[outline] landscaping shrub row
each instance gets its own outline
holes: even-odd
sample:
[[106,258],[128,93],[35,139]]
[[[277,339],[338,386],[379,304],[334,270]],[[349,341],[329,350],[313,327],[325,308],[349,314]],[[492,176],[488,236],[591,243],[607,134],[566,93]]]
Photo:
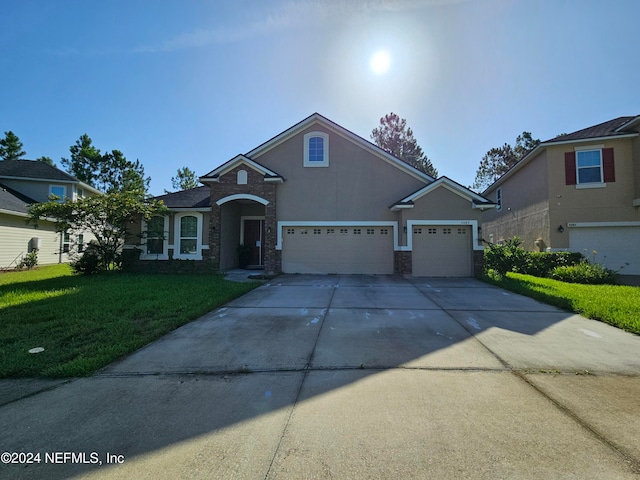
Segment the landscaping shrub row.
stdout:
[[521,240],[517,237],[505,241],[504,245],[490,244],[484,253],[484,270],[486,275],[493,276],[503,276],[508,272],[512,272],[541,277],[551,278],[565,282],[591,284],[609,284],[616,283],[616,273],[595,262],[591,262],[579,252],[527,252],[520,246]]

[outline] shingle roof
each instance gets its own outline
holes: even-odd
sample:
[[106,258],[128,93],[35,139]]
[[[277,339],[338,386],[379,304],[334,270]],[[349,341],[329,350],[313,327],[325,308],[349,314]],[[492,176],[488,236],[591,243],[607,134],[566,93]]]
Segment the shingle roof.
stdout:
[[62,181],[69,182],[79,182],[76,178],[66,173],[61,170],[42,161],[24,160],[5,160],[0,162],[0,177],[13,177],[37,179]]
[[168,208],[206,208],[210,207],[210,188],[207,186],[202,186],[190,189],[155,197],[156,200],[162,200]]
[[0,210],[7,210],[24,214],[28,213],[28,206],[36,202],[35,200],[20,193],[0,183]]
[[559,136],[542,143],[579,140],[612,136],[618,136],[637,132],[627,131],[617,131],[617,129],[634,119],[634,116],[624,116],[596,125],[571,133]]

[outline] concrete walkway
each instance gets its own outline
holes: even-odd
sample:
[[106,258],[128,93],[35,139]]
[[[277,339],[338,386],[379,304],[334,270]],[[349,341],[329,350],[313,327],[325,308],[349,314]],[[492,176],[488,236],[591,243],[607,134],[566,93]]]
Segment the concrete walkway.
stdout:
[[640,337],[556,309],[471,279],[411,279],[371,276],[298,276],[281,276],[195,322],[190,323],[93,376],[64,383],[31,382],[31,395],[23,398],[15,383],[0,381],[0,403],[0,451],[40,453],[40,464],[0,465],[0,478],[80,478],[327,479],[418,478],[631,479],[640,475]]

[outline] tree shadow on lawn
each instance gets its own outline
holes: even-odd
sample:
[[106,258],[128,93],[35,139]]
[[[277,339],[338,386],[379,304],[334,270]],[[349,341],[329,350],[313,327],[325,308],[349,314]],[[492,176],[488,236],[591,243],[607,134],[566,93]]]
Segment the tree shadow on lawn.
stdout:
[[[381,281],[341,276],[314,278],[283,276],[188,324],[94,375],[0,408],[0,444],[8,451],[64,451],[109,452],[124,455],[128,462],[143,454],[171,455],[174,448],[178,451],[192,440],[208,438],[207,455],[222,462],[231,453],[224,450],[234,427],[245,428],[235,440],[244,446],[252,434],[259,436],[272,428],[281,435],[284,422],[297,402],[352,386],[369,377],[391,369],[509,370],[483,344],[485,334],[522,336],[525,341],[574,315],[475,281],[459,283],[426,279]],[[101,468],[90,464],[32,465],[25,469],[8,471],[25,478],[63,478]],[[256,455],[273,455],[273,451],[264,447]]]

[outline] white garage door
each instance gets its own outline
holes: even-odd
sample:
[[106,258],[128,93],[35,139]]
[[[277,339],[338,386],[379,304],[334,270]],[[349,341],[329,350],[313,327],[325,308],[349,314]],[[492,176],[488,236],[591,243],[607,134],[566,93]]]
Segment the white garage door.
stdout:
[[284,273],[300,273],[389,274],[393,273],[394,248],[392,227],[321,227],[284,227],[283,234],[282,257],[282,268]]
[[414,226],[412,234],[412,275],[417,276],[450,277],[467,277],[472,276],[472,240],[471,227],[458,225],[444,226],[430,226]]
[[620,270],[619,274],[634,275],[640,275],[640,227],[570,227],[569,232],[570,250],[585,254],[590,260],[594,258],[592,252],[596,250],[595,260],[609,268],[616,271]]

